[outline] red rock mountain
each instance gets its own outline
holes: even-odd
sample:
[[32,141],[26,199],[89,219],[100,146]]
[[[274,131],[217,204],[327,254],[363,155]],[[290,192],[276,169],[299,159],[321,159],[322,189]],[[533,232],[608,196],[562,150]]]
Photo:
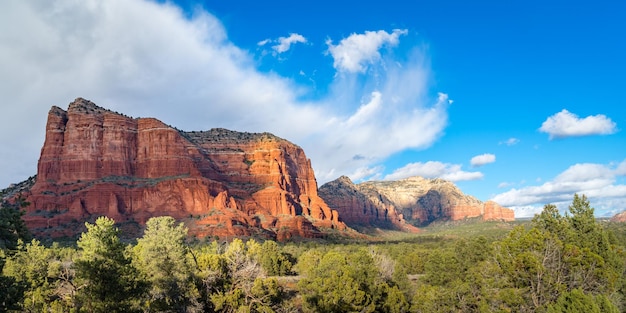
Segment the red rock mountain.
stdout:
[[258,235],[284,240],[293,236],[312,237],[319,236],[321,229],[346,229],[345,224],[339,220],[337,211],[331,209],[317,194],[317,184],[310,162],[301,148],[285,140],[268,133],[248,133],[217,129],[199,132],[186,132],[175,129],[153,118],[131,118],[102,108],[89,101],[79,98],[70,104],[67,111],[53,106],[48,115],[45,143],[41,151],[36,182],[25,195],[30,205],[23,219],[35,234],[56,236],[77,234],[81,229],[67,225],[81,225],[80,221],[104,214],[122,223],[143,223],[152,216],[169,215],[186,221],[192,235],[203,236],[235,236]]
[[437,220],[450,220],[454,221],[470,218],[479,218],[486,221],[493,220],[510,221],[514,220],[514,211],[504,208],[492,201],[482,202],[474,197],[463,194],[453,183],[440,179],[427,179],[420,177],[413,177],[397,181],[371,181],[358,184],[354,184],[345,176],[320,187],[319,194],[330,206],[337,209],[343,220],[348,226],[358,226],[363,225],[363,221],[382,227],[405,229],[407,224],[422,226]]
[[615,222],[626,222],[626,211],[621,212],[613,216],[610,220],[610,221]]
[[340,178],[322,185],[319,190],[319,195],[330,205],[339,211],[342,220],[351,227],[368,227],[372,226],[389,229],[394,229],[412,232],[419,230],[405,221],[402,213],[396,210],[396,206],[386,198],[367,195],[361,190],[360,185],[355,185],[347,176],[341,176]]

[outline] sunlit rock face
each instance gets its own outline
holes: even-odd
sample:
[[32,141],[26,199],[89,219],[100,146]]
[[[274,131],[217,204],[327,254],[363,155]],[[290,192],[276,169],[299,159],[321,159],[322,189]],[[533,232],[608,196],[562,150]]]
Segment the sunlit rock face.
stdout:
[[318,237],[326,229],[345,230],[345,224],[339,221],[338,213],[330,208],[317,194],[317,184],[310,161],[300,147],[269,133],[247,133],[219,129],[197,132],[186,132],[178,130],[152,118],[132,118],[100,107],[80,97],[70,104],[67,111],[53,106],[48,115],[45,141],[38,164],[38,172],[35,184],[25,195],[29,204],[24,220],[35,234],[55,236],[73,235],[82,230],[77,225],[95,216],[106,215],[121,223],[135,223],[141,225],[152,216],[169,215],[186,222],[192,235],[225,237],[259,235],[275,239],[288,239],[294,237]]
[[348,177],[343,176],[335,180],[322,185],[319,190],[319,194],[329,206],[337,210],[340,214],[341,220],[351,227],[374,227],[414,232],[419,230],[405,221],[402,213],[396,210],[396,206],[389,199],[367,192],[358,185],[354,184]]
[[621,212],[613,216],[610,220],[610,221],[615,222],[626,222],[626,211]]
[[364,222],[384,226],[382,222],[390,221],[396,229],[403,225],[410,224],[418,226],[426,225],[437,220],[461,220],[471,218],[478,218],[484,220],[514,221],[514,211],[503,207],[492,201],[483,202],[471,196],[463,194],[453,183],[440,179],[428,179],[420,177],[413,177],[396,181],[371,181],[353,185],[345,176],[335,181],[326,184],[320,187],[320,195],[330,206],[337,209],[341,217],[349,226],[355,223]]

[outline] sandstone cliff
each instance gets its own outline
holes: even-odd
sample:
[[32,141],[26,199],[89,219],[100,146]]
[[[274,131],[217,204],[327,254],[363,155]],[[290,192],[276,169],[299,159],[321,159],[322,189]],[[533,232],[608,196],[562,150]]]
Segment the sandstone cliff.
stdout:
[[626,211],[621,212],[613,216],[610,220],[610,221],[615,222],[626,222]]
[[473,197],[463,194],[453,183],[440,179],[427,179],[420,177],[413,177],[397,181],[371,181],[354,185],[346,176],[320,187],[320,196],[332,207],[337,209],[344,222],[349,225],[358,225],[364,220],[382,226],[393,224],[393,228],[400,228],[407,224],[419,226],[426,225],[436,220],[460,220],[470,218],[479,218],[483,220],[495,220],[510,221],[514,220],[514,211],[504,208],[492,201],[483,202]]
[[120,222],[143,223],[152,216],[167,215],[186,220],[191,234],[199,236],[224,236],[261,235],[281,240],[294,236],[311,237],[319,236],[323,228],[346,229],[335,211],[330,209],[317,193],[317,185],[311,165],[301,148],[285,140],[268,133],[245,133],[220,129],[198,132],[186,132],[175,129],[153,118],[131,118],[102,108],[89,101],[79,98],[70,104],[67,111],[53,106],[48,115],[45,141],[38,164],[38,174],[34,186],[25,194],[30,205],[24,219],[34,233],[54,236],[72,235],[81,230],[66,225],[104,214]]
[[322,185],[319,190],[319,195],[333,208],[340,212],[341,220],[351,227],[375,227],[415,232],[419,230],[415,227],[406,223],[402,214],[396,210],[395,205],[385,197],[370,196],[362,191],[359,185],[355,185],[347,176],[341,176],[340,178]]

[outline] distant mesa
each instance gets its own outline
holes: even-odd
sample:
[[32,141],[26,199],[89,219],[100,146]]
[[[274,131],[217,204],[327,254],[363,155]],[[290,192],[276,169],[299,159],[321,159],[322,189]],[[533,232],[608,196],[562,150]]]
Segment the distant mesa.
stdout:
[[380,227],[393,228],[401,230],[413,230],[417,226],[425,226],[435,221],[454,221],[475,218],[485,221],[514,221],[514,211],[503,207],[492,201],[483,202],[471,196],[465,195],[451,182],[441,179],[428,179],[420,177],[413,177],[396,181],[371,181],[358,184],[353,184],[348,177],[341,177],[336,180],[323,185],[320,189],[319,194],[331,207],[336,208],[344,222],[349,226],[375,225]]
[[123,229],[139,231],[148,219],[155,216],[168,215],[185,222],[192,236],[229,238],[252,236],[284,241],[293,238],[318,238],[328,234],[359,235],[348,226],[364,226],[415,232],[422,226],[437,220],[457,220],[471,218],[508,221],[514,220],[513,211],[489,201],[485,203],[464,194],[452,183],[439,179],[426,179],[418,177],[397,181],[355,183],[343,176],[318,188],[310,160],[299,146],[269,133],[249,133],[217,128],[206,131],[181,131],[153,118],[133,118],[100,107],[88,100],[78,98],[65,110],[53,105],[48,114],[45,141],[42,148],[36,175],[4,191],[14,200],[19,196],[28,203],[24,220],[33,233],[40,237],[73,237],[84,230],[84,223],[103,215],[113,218]]

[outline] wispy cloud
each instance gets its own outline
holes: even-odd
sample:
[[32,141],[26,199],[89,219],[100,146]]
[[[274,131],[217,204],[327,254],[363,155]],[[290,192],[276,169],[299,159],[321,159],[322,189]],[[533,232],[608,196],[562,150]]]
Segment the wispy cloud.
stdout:
[[[282,53],[286,52],[290,49],[293,44],[300,43],[306,43],[309,41],[305,37],[297,33],[290,33],[289,37],[280,37],[277,39],[269,39],[269,38],[262,40],[257,43],[260,48],[269,44],[277,43],[270,48],[274,51],[271,53],[275,56]],[[263,54],[268,53],[264,49]]]
[[307,43],[307,39],[301,35],[296,33],[292,33],[287,37],[279,37],[277,40],[278,44],[271,47],[278,53],[282,53],[285,52],[289,50],[292,44],[297,43]]
[[367,69],[367,65],[377,61],[382,57],[379,51],[384,45],[393,46],[399,44],[399,37],[408,33],[406,29],[402,30],[396,29],[390,34],[383,30],[375,31],[367,31],[362,34],[353,34],[348,37],[341,40],[338,45],[333,45],[331,39],[327,39],[328,51],[332,56],[334,60],[333,66],[339,71],[354,72],[363,72]]
[[505,188],[515,185],[515,183],[509,182],[502,182],[498,184],[497,188]]
[[472,167],[479,167],[487,164],[494,163],[496,160],[496,156],[493,154],[486,153],[484,154],[478,155],[471,158],[470,163]]
[[563,109],[562,111],[547,118],[539,129],[539,131],[549,134],[550,139],[578,136],[601,135],[613,134],[617,131],[617,127],[616,123],[606,116],[601,114],[588,116],[584,118],[580,118],[567,110]]
[[503,145],[512,146],[517,144],[521,141],[517,138],[512,137],[504,141],[499,142],[500,145],[505,144]]
[[[356,78],[358,70],[334,79],[327,94],[313,101],[301,100],[306,88],[289,79],[257,70],[254,56],[229,41],[222,23],[210,13],[198,10],[189,18],[174,4],[139,0],[115,1],[60,1],[0,1],[0,28],[3,40],[0,50],[0,103],[9,104],[0,116],[0,140],[8,149],[0,149],[0,185],[7,185],[34,174],[45,130],[46,113],[52,104],[64,107],[76,97],[84,97],[100,105],[132,116],[155,117],[181,129],[198,130],[221,127],[242,131],[271,132],[302,146],[312,161],[319,183],[358,172],[374,175],[381,170],[376,166],[389,155],[405,149],[426,148],[441,135],[447,123],[448,96],[442,93],[434,97],[429,93],[430,71],[423,51],[416,48],[399,59],[390,59],[386,68],[368,62],[389,56],[381,56],[378,50],[382,45],[393,46],[406,31],[395,30],[390,34],[383,30],[349,37],[341,40],[334,53],[344,49],[347,58],[336,57],[337,70],[356,69],[367,66],[379,74],[374,78],[369,76]],[[365,42],[371,42],[372,48],[365,48]],[[296,36],[290,42],[301,42]]]
[[398,180],[413,176],[420,176],[428,178],[440,178],[452,181],[462,181],[482,179],[484,175],[480,172],[471,172],[463,171],[461,165],[456,164],[444,163],[436,161],[430,161],[423,163],[422,162],[410,163],[403,167],[396,170],[392,173],[384,177],[384,180]]
[[584,163],[572,165],[553,179],[540,185],[524,187],[519,189],[512,189],[494,196],[493,200],[502,205],[514,208],[525,208],[524,212],[530,212],[529,208],[533,207],[540,211],[544,204],[560,204],[563,208],[572,200],[574,193],[584,194],[593,200],[597,199],[596,208],[600,210],[600,215],[606,210],[626,210],[626,185],[616,184],[617,178],[621,176],[626,176],[626,159],[618,164],[607,164]]

